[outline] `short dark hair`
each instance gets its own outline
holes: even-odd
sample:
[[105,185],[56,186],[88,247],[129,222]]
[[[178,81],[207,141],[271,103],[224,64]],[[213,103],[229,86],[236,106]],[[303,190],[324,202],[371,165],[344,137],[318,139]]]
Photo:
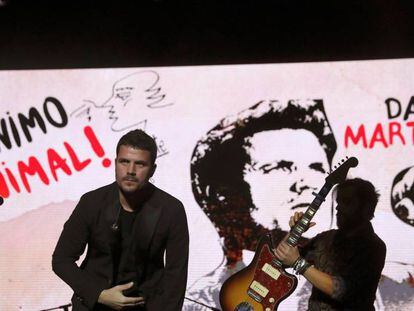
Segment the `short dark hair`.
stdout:
[[369,221],[374,217],[374,213],[380,196],[374,185],[370,182],[366,180],[359,178],[355,178],[351,179],[348,179],[343,182],[338,184],[336,188],[336,192],[340,191],[346,188],[350,188],[354,189],[355,193],[358,197],[365,214],[368,218]]
[[122,136],[118,142],[116,149],[116,154],[118,157],[118,153],[121,146],[129,146],[135,149],[140,149],[145,150],[150,152],[151,158],[151,163],[154,164],[157,156],[157,146],[154,138],[145,133],[144,131],[137,129],[138,130],[133,130],[129,132]]

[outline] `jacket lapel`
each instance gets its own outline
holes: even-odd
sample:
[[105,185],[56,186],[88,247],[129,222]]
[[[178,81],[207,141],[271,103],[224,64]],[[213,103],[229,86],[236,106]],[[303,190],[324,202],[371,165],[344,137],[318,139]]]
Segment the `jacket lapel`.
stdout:
[[[104,229],[106,233],[106,240],[108,244],[109,250],[112,253],[119,248],[120,238],[120,230],[119,226],[120,222],[120,212],[121,206],[119,200],[119,191],[116,182],[111,185],[111,191],[108,196],[105,201],[110,203],[106,207],[104,214],[105,223],[104,225]],[[119,227],[116,229],[113,227],[115,226]]]
[[149,250],[150,243],[152,239],[158,220],[160,216],[162,207],[156,203],[155,197],[155,186],[152,186],[154,189],[150,197],[144,204],[141,210],[138,214],[133,227],[133,236],[135,237],[136,245],[136,251],[147,253]]
[[138,214],[133,226],[132,239],[133,239],[130,246],[130,256],[135,265],[137,282],[140,284],[145,277],[146,272],[146,264],[148,261],[151,241],[155,231],[161,212],[162,207],[155,202],[154,197],[154,190],[149,198],[143,205],[141,210]]

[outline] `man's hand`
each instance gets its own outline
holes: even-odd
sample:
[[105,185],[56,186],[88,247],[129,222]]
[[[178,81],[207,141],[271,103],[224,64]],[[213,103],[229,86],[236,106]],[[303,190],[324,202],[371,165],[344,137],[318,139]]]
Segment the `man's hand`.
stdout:
[[120,310],[138,306],[143,305],[145,302],[143,297],[127,297],[123,295],[123,291],[128,289],[133,286],[133,282],[129,283],[115,286],[111,288],[102,291],[98,298],[98,302],[107,306],[115,310]]
[[297,247],[293,247],[286,243],[286,237],[278,246],[275,251],[275,253],[279,260],[281,260],[284,264],[291,267],[300,256],[299,252]]
[[[299,252],[297,247],[293,247],[286,243],[287,237],[288,239],[289,234],[288,233],[278,246],[275,251],[275,253],[279,260],[281,260],[284,264],[291,267],[300,256]],[[296,223],[303,215],[303,212],[295,212],[293,216],[291,216],[289,222],[289,226],[292,228]],[[316,223],[310,221],[309,226],[309,227],[313,227]]]
[[[289,222],[289,226],[292,228],[303,215],[305,213],[301,212],[295,212],[293,216],[291,216]],[[310,222],[309,225],[308,229],[317,224],[314,222]]]

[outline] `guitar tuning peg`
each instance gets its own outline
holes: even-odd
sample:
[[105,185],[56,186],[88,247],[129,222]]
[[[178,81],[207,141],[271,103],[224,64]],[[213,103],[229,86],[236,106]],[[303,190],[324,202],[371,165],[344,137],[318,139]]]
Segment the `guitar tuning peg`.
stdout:
[[349,159],[348,155],[347,157],[346,155],[346,159]]
[[342,159],[341,163],[342,161],[342,163],[345,162],[345,159]]
[[338,167],[335,165],[334,168],[335,169]]

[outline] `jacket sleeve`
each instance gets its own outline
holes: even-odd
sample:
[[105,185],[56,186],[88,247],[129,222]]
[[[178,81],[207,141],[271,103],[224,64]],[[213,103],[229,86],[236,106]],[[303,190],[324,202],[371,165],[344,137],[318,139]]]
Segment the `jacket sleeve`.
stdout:
[[87,201],[83,195],[71,215],[64,225],[63,230],[58,241],[52,257],[52,267],[54,272],[73,289],[76,298],[82,303],[90,309],[92,309],[96,303],[101,292],[104,288],[104,284],[99,284],[95,279],[91,277],[76,264],[77,261],[84,251],[90,236],[90,225],[92,222],[91,216],[87,213]]
[[[166,262],[161,283],[163,290],[161,294],[157,299],[158,303],[162,302],[162,310],[167,311],[178,311],[182,310],[186,288],[187,280],[188,261],[189,249],[189,236],[186,216],[184,208],[181,203],[176,212],[172,217],[169,228],[166,246]],[[154,310],[158,310],[158,308],[154,308]]]

